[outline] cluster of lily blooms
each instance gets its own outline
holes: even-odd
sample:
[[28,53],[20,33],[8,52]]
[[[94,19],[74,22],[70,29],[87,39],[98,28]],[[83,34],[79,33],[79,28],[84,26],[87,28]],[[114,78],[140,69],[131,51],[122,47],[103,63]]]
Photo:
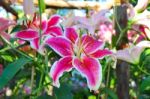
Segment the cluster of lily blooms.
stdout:
[[[86,78],[88,86],[90,90],[97,90],[100,86],[102,79],[102,67],[99,61],[99,59],[101,59],[106,56],[111,55],[115,56],[118,59],[124,60],[130,63],[134,64],[138,64],[140,55],[142,52],[146,47],[150,47],[150,42],[148,41],[140,41],[137,45],[130,48],[125,49],[114,52],[104,48],[106,42],[110,44],[111,44],[111,41],[112,35],[116,35],[112,25],[112,21],[109,18],[105,17],[105,13],[106,14],[108,10],[104,10],[99,13],[91,15],[91,17],[89,18],[81,17],[77,17],[73,18],[73,17],[67,19],[63,19],[58,15],[53,15],[48,19],[50,20],[43,20],[41,21],[37,18],[36,17],[31,21],[26,24],[26,29],[19,31],[15,33],[11,34],[11,36],[4,32],[8,26],[14,24],[13,22],[11,23],[7,20],[0,18],[0,22],[6,23],[6,26],[1,24],[0,25],[0,34],[1,36],[9,41],[10,38],[16,38],[29,42],[31,47],[44,56],[45,52],[44,54],[46,47],[44,46],[48,46],[54,50],[57,54],[61,56],[61,58],[53,63],[50,70],[50,76],[52,77],[53,81],[53,85],[57,86],[58,87],[60,86],[59,79],[63,74],[64,72],[68,72],[72,70],[73,68],[80,72],[82,76]],[[61,26],[60,23],[61,20],[67,21],[70,20],[69,23],[65,24],[65,26]],[[147,27],[145,28],[143,24],[140,24],[140,26],[143,26],[141,30],[145,33],[143,29],[147,29]],[[129,33],[129,38],[132,38],[132,33]],[[136,23],[136,25],[138,24],[140,23]],[[94,31],[98,30],[98,32]]]

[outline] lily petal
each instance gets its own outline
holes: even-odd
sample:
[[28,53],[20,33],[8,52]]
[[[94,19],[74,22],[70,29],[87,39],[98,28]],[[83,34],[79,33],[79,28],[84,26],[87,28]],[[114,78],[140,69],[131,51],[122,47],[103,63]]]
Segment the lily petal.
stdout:
[[77,16],[76,18],[75,16],[75,21],[76,21],[82,24],[86,25],[90,25],[90,19],[89,19],[85,17],[83,17]]
[[149,0],[138,0],[137,4],[134,9],[138,12],[145,10],[149,3]]
[[72,50],[72,46],[70,41],[67,39],[63,37],[53,37],[49,38],[47,41],[46,39],[46,44],[47,44],[57,53],[61,56],[69,56],[67,55],[71,56],[73,52]]
[[100,64],[99,61],[94,58],[84,56],[80,61],[78,58],[74,58],[73,62],[73,66],[80,72],[82,76],[86,77],[88,85],[88,86],[90,89],[91,90],[98,90],[98,89],[100,86],[102,78],[102,69]]
[[48,24],[47,25],[47,21],[43,20],[45,21],[42,21],[42,31],[44,31],[45,32],[47,28]]
[[42,43],[39,47],[37,51],[42,55],[45,55],[45,43]]
[[130,63],[134,63],[134,62],[129,52],[129,50],[132,50],[130,49],[125,49],[123,50],[118,50],[116,54],[117,59],[123,60],[129,62]]
[[[110,22],[110,19],[107,17],[106,16],[107,13],[109,13],[109,10],[108,9],[104,9],[102,10],[97,13],[92,15],[91,18],[92,23],[95,23],[93,24],[98,25],[98,23]],[[96,19],[96,20],[95,21],[95,19]]]
[[101,59],[105,56],[113,54],[112,53],[112,52],[106,49],[102,50],[99,50],[95,52],[90,55],[91,56],[95,58],[100,58]]
[[146,47],[150,47],[150,41],[149,41],[144,40],[140,42],[135,46],[146,48]]
[[36,38],[32,40],[31,39],[30,44],[32,48],[37,50],[39,47],[39,38]]
[[65,58],[61,58],[58,62],[57,60],[52,66],[50,72],[50,76],[52,77],[53,81],[53,85],[57,87],[59,87],[60,86],[59,79],[63,74],[64,72],[68,72],[71,71],[72,67],[73,67],[72,64],[72,57],[63,57]]
[[86,53],[90,54],[98,50],[102,47],[103,47],[103,44],[105,44],[101,41],[96,40],[93,38],[87,35],[86,35],[84,36],[83,36],[81,40],[83,48],[84,48],[85,53]]
[[74,43],[75,43],[76,39],[77,41],[78,35],[74,28],[70,27],[71,28],[66,28],[65,31],[65,36],[69,39]]
[[29,29],[27,30],[20,31],[15,34],[12,35],[16,38],[19,38],[25,40],[32,40],[38,37],[39,36],[37,31]]
[[140,57],[141,53],[145,50],[143,49],[150,47],[150,41],[141,41],[141,42],[137,44],[137,45],[130,48],[127,48],[122,50],[118,50],[116,54],[116,56],[118,59],[126,61],[133,64],[138,64],[139,62]]
[[56,26],[52,26],[48,28],[44,34],[46,35],[49,34],[53,36],[61,36],[63,33],[62,29],[60,28],[62,27]]
[[14,22],[14,21],[3,18],[0,18],[0,32],[5,31],[9,26],[17,24]]
[[59,15],[55,15],[51,16],[48,22],[48,28],[50,26],[57,25],[61,18]]
[[34,5],[33,0],[23,0],[23,7],[25,14],[28,14],[33,15],[35,13],[35,9]]
[[8,41],[10,41],[11,38],[10,34],[9,34],[5,32],[0,32],[0,36],[1,36]]

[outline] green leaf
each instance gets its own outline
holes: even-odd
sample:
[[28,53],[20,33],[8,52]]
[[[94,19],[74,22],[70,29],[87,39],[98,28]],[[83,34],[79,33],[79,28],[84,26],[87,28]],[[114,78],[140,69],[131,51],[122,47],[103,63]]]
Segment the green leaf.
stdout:
[[56,95],[53,95],[57,98],[55,99],[73,99],[73,96],[71,92],[71,88],[66,84],[61,84],[60,88],[56,88],[55,86],[54,90],[54,94]]
[[12,29],[11,33],[14,33],[22,30],[23,28],[23,26],[19,25],[17,25]]
[[14,62],[7,65],[2,74],[0,77],[0,89],[2,89],[15,75],[20,69],[20,68],[31,61],[32,60],[30,60],[26,58],[21,58],[19,59]]
[[150,76],[147,77],[147,78],[143,80],[140,86],[140,92],[142,92],[147,89],[149,89],[150,91]]
[[150,69],[150,60],[149,62],[150,58],[150,49],[145,49],[142,53],[140,57],[140,64],[139,65],[145,68],[146,71],[149,71]]
[[39,7],[40,13],[44,12],[46,7],[45,4],[44,0],[37,0],[39,1],[39,5],[38,3]]
[[53,97],[55,96],[50,96],[45,94],[43,95],[38,97],[37,99],[57,99]]
[[108,93],[108,97],[109,96],[113,99],[118,99],[117,95],[115,95],[117,94],[113,92],[115,91],[113,91],[108,88],[104,88],[103,90],[107,95]]
[[9,55],[1,55],[1,56],[5,61],[12,62],[13,61],[13,57],[12,57]]

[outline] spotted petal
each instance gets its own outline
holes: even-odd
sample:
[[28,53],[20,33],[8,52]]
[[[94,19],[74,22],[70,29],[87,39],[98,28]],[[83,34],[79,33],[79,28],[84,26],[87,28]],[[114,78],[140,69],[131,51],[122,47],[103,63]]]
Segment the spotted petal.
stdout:
[[100,86],[102,78],[102,69],[100,64],[99,61],[94,58],[86,57],[87,56],[83,57],[80,61],[78,58],[74,58],[73,62],[73,66],[80,72],[82,76],[86,77],[88,85],[88,86],[90,89],[91,90],[98,90],[98,89]]
[[72,54],[72,47],[71,42],[67,39],[63,37],[53,37],[49,38],[47,41],[46,39],[46,44],[47,44],[57,53],[61,56],[69,56],[67,55],[71,56]]
[[98,50],[102,47],[103,47],[103,42],[96,40],[94,38],[87,35],[86,35],[84,36],[83,36],[81,40],[82,44],[82,45],[84,49],[83,49],[85,53],[91,54],[92,53]]
[[50,72],[50,76],[52,77],[53,81],[53,85],[57,87],[59,87],[60,86],[59,79],[63,74],[63,73],[67,71],[68,73],[72,68],[72,57],[65,57],[63,58],[62,58],[58,61],[57,61],[53,64],[51,69]]
[[29,29],[27,30],[20,31],[13,35],[15,38],[19,38],[25,40],[32,40],[38,37],[39,36],[37,31]]
[[102,50],[99,50],[95,52],[90,55],[91,56],[95,58],[100,58],[101,59],[105,56],[112,54],[112,52],[106,49]]
[[74,43],[75,43],[75,42],[78,37],[78,35],[74,28],[70,27],[71,28],[66,28],[65,31],[65,36],[69,39]]
[[48,27],[55,25],[57,25],[61,18],[59,15],[55,15],[51,16],[51,17],[48,22]]

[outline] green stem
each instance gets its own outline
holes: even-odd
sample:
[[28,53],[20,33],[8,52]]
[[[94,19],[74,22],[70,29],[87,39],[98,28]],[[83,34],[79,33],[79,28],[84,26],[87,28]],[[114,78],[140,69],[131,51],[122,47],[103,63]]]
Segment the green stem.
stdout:
[[31,93],[34,85],[34,78],[35,68],[36,67],[32,66],[31,77]]
[[42,73],[40,79],[39,86],[37,90],[37,96],[39,96],[42,88],[42,80],[43,82],[44,73]]
[[45,53],[45,68],[47,74],[48,72],[48,55],[47,51],[45,51],[46,55]]
[[150,73],[149,73],[143,69],[138,65],[137,66],[139,70],[147,75],[150,75]]
[[3,39],[13,50],[25,57],[31,60],[35,60],[33,58],[29,56],[18,50],[9,42],[4,39]]
[[[109,85],[110,73],[110,65],[108,63],[108,69],[106,82],[106,86],[108,89]],[[106,93],[105,98],[106,99],[107,99],[108,95]]]
[[40,37],[40,45],[42,43],[41,40],[42,32],[41,28],[42,30],[42,13],[41,4],[41,0],[38,0],[39,9],[40,19],[40,31],[39,29]]
[[116,11],[116,7],[114,8],[115,10],[114,11],[115,15],[114,13],[115,21],[119,29],[120,32],[121,30],[121,32],[118,39],[116,43],[116,45],[118,45],[121,39],[126,32],[129,28],[130,27],[127,27],[124,29],[121,28],[118,22],[117,17]]
[[13,90],[13,95],[17,95],[17,93],[20,89],[20,85],[21,85],[25,82],[27,81],[27,77],[26,77],[24,78],[23,78],[19,81],[17,83],[14,89]]

